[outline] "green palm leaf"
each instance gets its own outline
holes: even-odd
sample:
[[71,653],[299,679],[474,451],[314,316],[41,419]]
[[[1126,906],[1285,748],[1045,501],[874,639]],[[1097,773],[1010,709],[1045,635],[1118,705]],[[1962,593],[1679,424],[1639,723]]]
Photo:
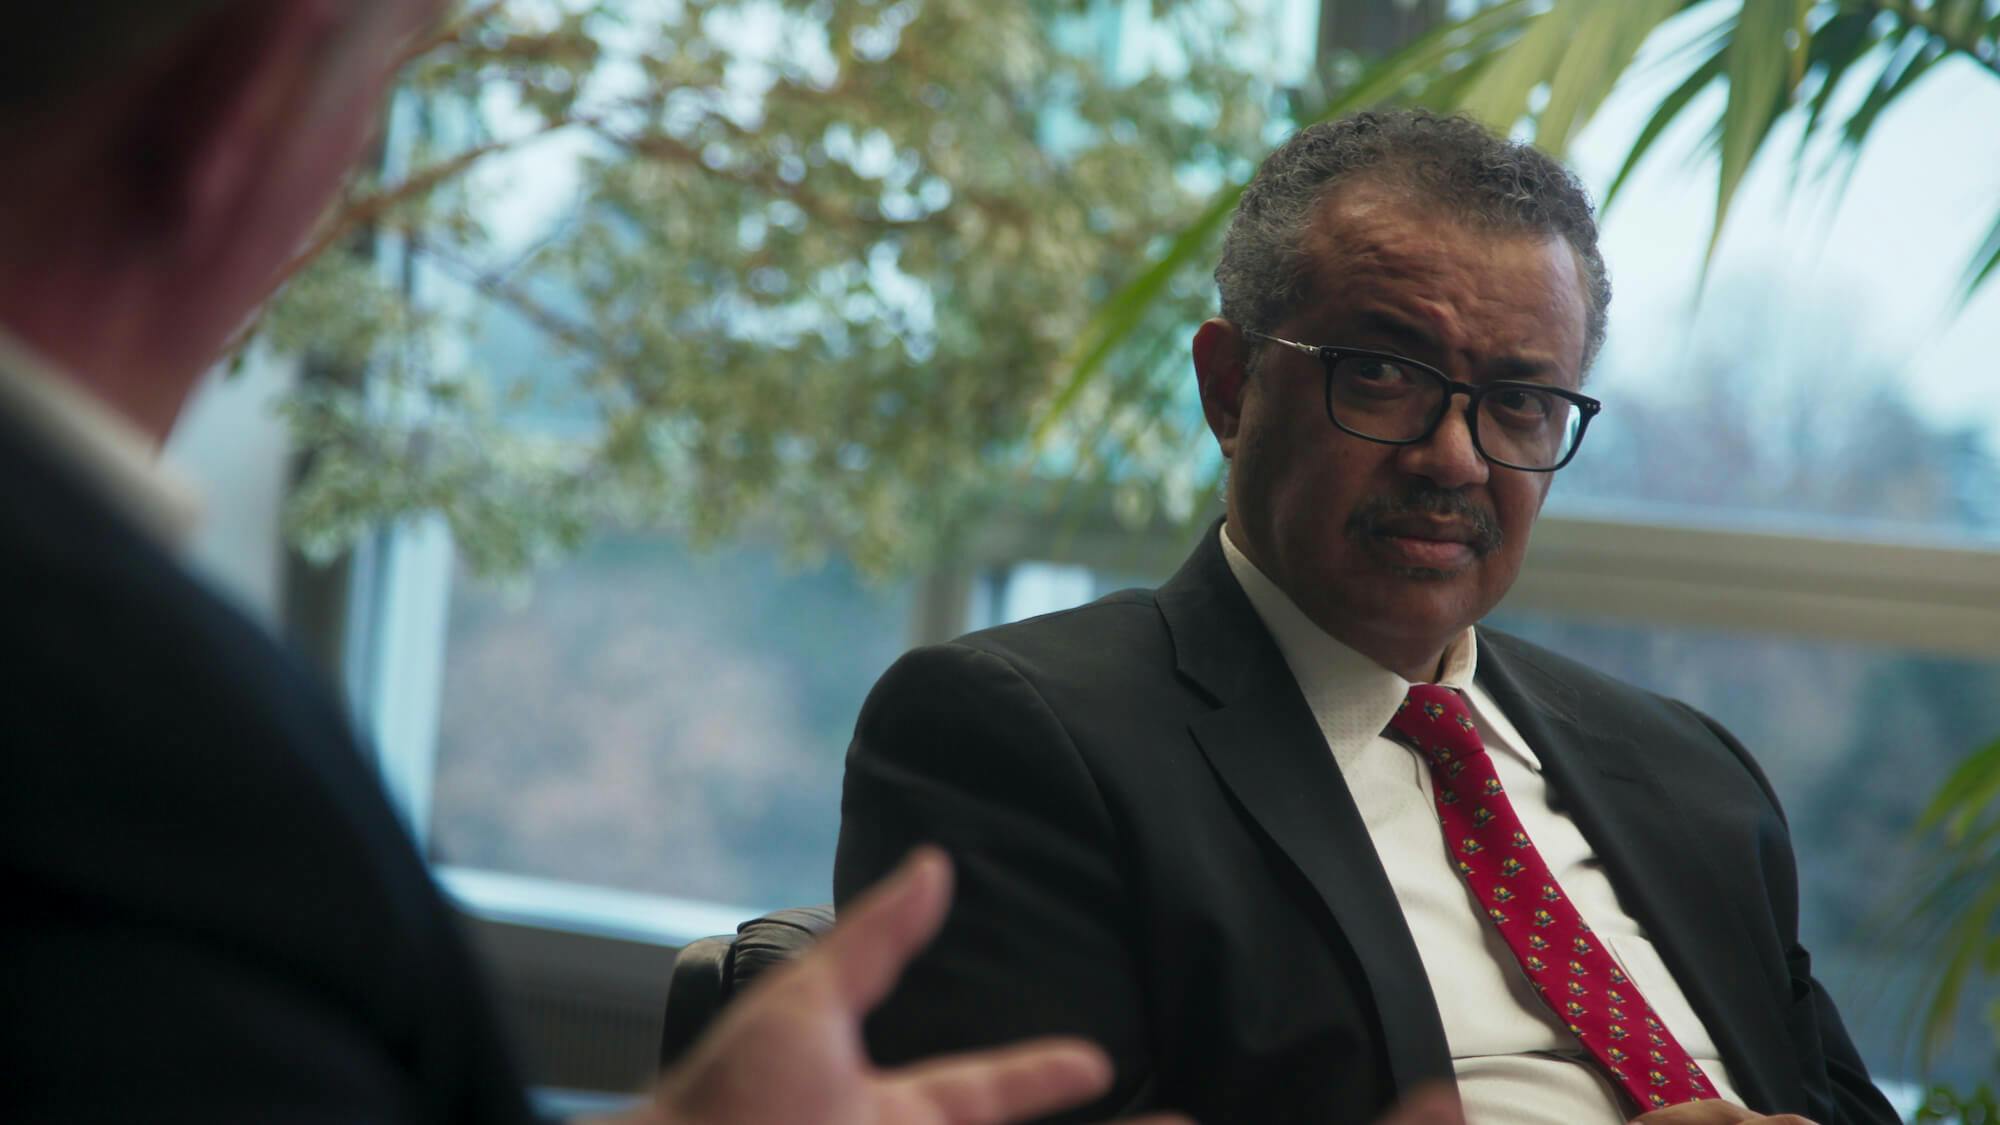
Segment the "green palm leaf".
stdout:
[[1641,45],[1661,24],[1685,7],[1680,0],[1634,0],[1626,4],[1587,3],[1585,20],[1574,30],[1569,48],[1562,54],[1550,82],[1547,102],[1536,118],[1535,143],[1552,152],[1565,152],[1570,139],[1596,111],[1634,59]]
[[1464,110],[1505,131],[1530,113],[1530,99],[1538,89],[1546,93],[1544,104],[1534,114],[1536,143],[1553,152],[1562,152],[1573,134],[1600,105],[1651,33],[1663,22],[1685,7],[1683,0],[1632,0],[1628,3],[1608,4],[1593,0],[1559,0],[1554,6],[1535,18],[1463,94],[1449,99],[1438,97],[1435,88],[1425,100],[1433,105]]
[[1930,68],[1948,54],[1939,41],[1909,35],[1903,41],[1902,48],[1893,53],[1867,96],[1843,126],[1844,142],[1858,147],[1886,109],[1913,86]]
[[1961,307],[1983,283],[2000,270],[2000,215],[1996,215],[1994,223],[1981,245],[1973,254],[1967,268],[1965,279],[1961,287]]
[[1177,234],[1165,250],[1137,277],[1112,296],[1093,317],[1080,338],[1085,343],[1072,366],[1072,374],[1057,393],[1035,433],[1034,441],[1041,441],[1116,350],[1127,344],[1172,279],[1205,252],[1232,212],[1246,185],[1240,182],[1223,191],[1195,220]]
[[1605,193],[1604,206],[1608,208],[1630,176],[1669,125],[1678,118],[1692,100],[1722,76],[1725,62],[1725,51],[1718,46],[1680,85],[1663,99],[1638,135]]
[[[1832,155],[1852,171],[1859,150],[1883,115],[1946,58],[1969,60],[2000,78],[2000,0],[1936,0],[1928,6],[1872,0],[1570,0],[1502,0],[1424,36],[1368,69],[1359,80],[1300,123],[1323,120],[1376,104],[1411,102],[1470,113],[1504,130],[1531,123],[1536,143],[1558,154],[1587,123],[1660,26],[1700,12],[1722,13],[1714,31],[1697,38],[1684,52],[1694,60],[1683,79],[1660,100],[1631,144],[1604,196],[1608,207],[1668,129],[1704,103],[1701,94],[1722,83],[1728,92],[1706,135],[1717,158],[1716,208],[1703,268],[1712,260],[1735,198],[1778,121],[1796,107],[1803,112],[1801,139],[1791,166],[1796,181],[1813,140],[1831,134],[1839,141]],[[1148,312],[1183,272],[1208,256],[1242,189],[1239,183],[1224,190],[1135,277],[1108,300],[1079,337],[1063,387],[1051,403],[1050,418],[1072,407],[1079,391],[1144,328]],[[2000,273],[2000,221],[1966,266],[1964,297]],[[1850,112],[1841,91],[1879,59],[1881,65],[1867,91]]]
[[1920,816],[1916,827],[1922,832],[1943,827],[1954,840],[1969,831],[1969,817],[1981,815],[2000,795],[2000,740],[1964,759],[1946,779]]
[[1949,1036],[1965,987],[1975,973],[2000,973],[2000,739],[1968,756],[1945,780],[1919,818],[1918,831],[1929,838],[1930,872],[1914,891],[1908,914],[1926,934],[1933,953],[1918,1020],[1920,1050],[1925,1061],[1935,1058]]
[[1734,33],[1725,52],[1725,71],[1730,91],[1721,119],[1716,211],[1706,256],[1711,261],[1733,200],[1743,178],[1780,114],[1789,106],[1791,95],[1802,75],[1806,39],[1802,31],[1811,0],[1746,0],[1737,18]]
[[1795,156],[1795,170],[1803,158],[1807,143],[1819,134],[1829,108],[1850,70],[1881,41],[1873,10],[1857,9],[1836,12],[1812,34],[1808,55],[1807,70],[1817,77],[1817,88],[1805,103],[1807,111],[1799,151]]
[[[1052,400],[1034,438],[1042,441],[1114,353],[1131,342],[1146,316],[1176,276],[1209,253],[1213,240],[1232,212],[1248,181],[1240,181],[1219,192],[1215,200],[1178,233],[1141,273],[1110,297],[1081,332],[1068,378]],[[1465,55],[1461,67],[1495,58],[1495,42],[1514,38],[1531,10],[1530,0],[1503,0],[1466,20],[1431,32],[1372,68],[1357,83],[1314,115],[1310,121],[1330,119],[1372,105],[1400,100],[1412,84],[1426,85],[1423,75],[1453,77],[1449,59]]]

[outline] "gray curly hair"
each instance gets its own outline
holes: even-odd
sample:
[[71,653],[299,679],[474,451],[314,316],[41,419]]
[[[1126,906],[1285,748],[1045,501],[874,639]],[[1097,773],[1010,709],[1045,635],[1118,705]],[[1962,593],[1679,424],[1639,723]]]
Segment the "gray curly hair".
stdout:
[[1359,180],[1393,188],[1476,229],[1499,232],[1543,233],[1564,238],[1578,256],[1584,273],[1588,311],[1583,367],[1586,372],[1603,344],[1611,287],[1598,245],[1594,211],[1585,189],[1573,174],[1542,151],[1498,135],[1468,117],[1411,109],[1365,111],[1303,128],[1267,157],[1241,198],[1227,232],[1215,275],[1223,317],[1242,328],[1268,332],[1308,297],[1313,277],[1305,234],[1319,203],[1338,185]]

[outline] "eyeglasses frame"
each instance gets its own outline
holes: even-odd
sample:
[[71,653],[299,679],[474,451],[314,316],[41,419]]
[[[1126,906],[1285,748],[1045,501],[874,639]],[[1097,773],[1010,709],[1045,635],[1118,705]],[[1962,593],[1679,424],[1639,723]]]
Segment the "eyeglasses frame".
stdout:
[[[1280,345],[1317,358],[1322,365],[1324,406],[1329,422],[1342,432],[1374,443],[1399,446],[1420,444],[1432,438],[1450,411],[1451,400],[1461,393],[1469,398],[1465,410],[1468,432],[1476,451],[1490,464],[1524,472],[1555,472],[1567,466],[1580,448],[1590,422],[1602,409],[1602,402],[1582,393],[1541,383],[1517,380],[1497,380],[1477,385],[1458,381],[1430,365],[1391,352],[1342,346],[1305,344],[1244,328],[1244,335]],[[1436,378],[1446,389],[1440,410],[1420,435],[1405,439],[1386,439],[1362,433],[1341,422],[1334,412],[1332,398],[1334,365],[1344,356],[1386,360],[1424,372]],[[1518,389],[1552,393],[1572,403],[1580,413],[1574,442],[1558,464],[1544,468],[1527,468],[1492,456],[1484,448],[1478,433],[1478,406],[1484,396],[1495,390]]]

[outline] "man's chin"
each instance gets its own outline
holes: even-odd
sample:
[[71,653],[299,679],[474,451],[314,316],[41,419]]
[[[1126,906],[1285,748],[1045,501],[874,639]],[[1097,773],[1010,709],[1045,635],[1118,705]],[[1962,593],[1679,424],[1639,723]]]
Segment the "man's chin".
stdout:
[[1392,564],[1385,566],[1386,573],[1395,578],[1422,583],[1443,583],[1464,574],[1464,568],[1450,570],[1432,567],[1402,566]]

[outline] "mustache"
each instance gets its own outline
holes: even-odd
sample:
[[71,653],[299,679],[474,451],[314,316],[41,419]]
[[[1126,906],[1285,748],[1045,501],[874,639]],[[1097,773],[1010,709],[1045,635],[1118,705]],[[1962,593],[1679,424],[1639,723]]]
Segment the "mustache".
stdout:
[[1345,525],[1349,536],[1374,536],[1387,533],[1384,524],[1391,518],[1403,516],[1446,517],[1462,521],[1474,536],[1468,546],[1481,558],[1504,544],[1504,534],[1494,513],[1472,500],[1461,490],[1441,488],[1419,480],[1410,482],[1398,493],[1372,497],[1359,504]]

